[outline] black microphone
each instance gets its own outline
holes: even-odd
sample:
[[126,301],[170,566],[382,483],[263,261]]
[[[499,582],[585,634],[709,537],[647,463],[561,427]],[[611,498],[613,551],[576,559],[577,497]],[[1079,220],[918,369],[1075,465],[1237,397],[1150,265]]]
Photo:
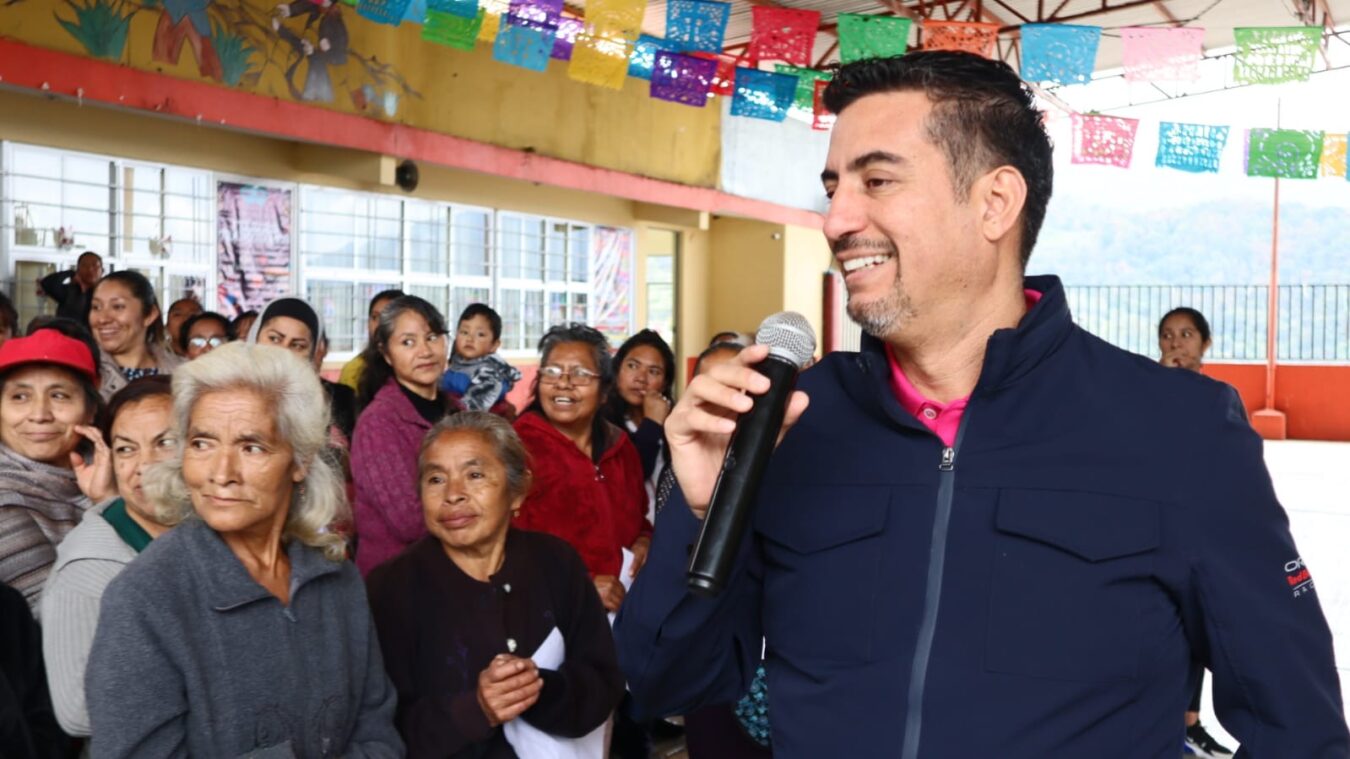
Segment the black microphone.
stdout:
[[794,312],[782,312],[765,319],[756,335],[756,342],[770,347],[769,357],[752,367],[771,381],[767,393],[754,396],[752,409],[739,417],[731,437],[698,540],[693,550],[688,571],[688,584],[691,590],[703,596],[715,596],[724,589],[751,513],[759,484],[777,440],[798,374],[814,354],[816,342],[812,328],[804,316]]

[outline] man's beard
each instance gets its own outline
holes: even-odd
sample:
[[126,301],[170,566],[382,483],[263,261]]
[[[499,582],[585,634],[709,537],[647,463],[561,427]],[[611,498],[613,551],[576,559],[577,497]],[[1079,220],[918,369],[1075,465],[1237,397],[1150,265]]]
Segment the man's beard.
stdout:
[[836,254],[844,250],[857,249],[872,250],[889,255],[897,268],[890,292],[878,300],[862,303],[849,294],[846,309],[847,314],[864,332],[883,340],[897,333],[915,313],[911,300],[902,288],[902,275],[897,248],[888,240],[869,240],[848,236],[832,242],[831,248]]

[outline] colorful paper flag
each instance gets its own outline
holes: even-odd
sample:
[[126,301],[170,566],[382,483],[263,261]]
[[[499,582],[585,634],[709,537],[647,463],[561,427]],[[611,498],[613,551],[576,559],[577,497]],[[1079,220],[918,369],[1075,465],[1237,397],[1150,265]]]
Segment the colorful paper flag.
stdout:
[[1347,177],[1347,133],[1324,133],[1323,146],[1319,168],[1319,172],[1322,177]]
[[824,91],[829,85],[829,80],[814,80],[814,106],[813,110],[814,114],[812,126],[813,130],[822,131],[829,131],[833,126],[837,117],[826,108],[824,101]]
[[512,25],[541,30],[555,35],[561,15],[563,0],[511,0],[507,16],[507,22]]
[[465,51],[473,51],[485,16],[484,11],[478,10],[474,18],[470,19],[456,14],[437,11],[428,8],[423,22],[421,36],[426,41]]
[[579,19],[564,16],[559,22],[551,55],[552,59],[565,60],[571,60],[576,39],[583,29],[584,23]]
[[971,22],[939,21],[923,21],[922,28],[923,50],[951,50],[968,52],[988,58],[994,57],[999,29],[999,24]]
[[537,29],[515,26],[508,23],[502,25],[494,43],[493,58],[500,62],[535,71],[546,71],[554,38],[553,34]]
[[832,74],[814,69],[799,67],[786,64],[775,64],[776,73],[784,74],[797,77],[798,81],[792,109],[807,114],[814,114],[814,104],[815,82],[819,80],[830,81]]
[[651,80],[655,67],[656,56],[658,51],[665,48],[665,40],[642,33],[636,42],[629,59],[628,76],[647,80]]
[[1204,172],[1215,172],[1219,170],[1221,157],[1229,132],[1229,127],[1187,123],[1164,122],[1160,124],[1158,149],[1155,161],[1155,166],[1197,173]]
[[609,89],[619,90],[623,88],[629,64],[629,43],[621,38],[597,36],[583,33],[577,38],[568,70],[568,76],[573,80]]
[[722,49],[725,31],[728,21],[731,7],[729,3],[706,0],[670,0],[667,4],[666,38],[671,50],[683,52],[698,51],[718,52]]
[[471,20],[477,18],[480,10],[478,0],[427,0],[427,13],[435,12],[456,15]]
[[867,58],[891,57],[906,52],[912,21],[908,18],[885,15],[871,15],[842,13],[837,15],[837,28],[839,44],[840,61],[845,64]]
[[1259,128],[1248,131],[1247,176],[1256,176],[1295,179],[1315,179],[1318,174],[1323,145],[1323,132],[1285,129],[1271,129]]
[[708,93],[717,69],[717,62],[664,50],[657,53],[655,61],[655,69],[652,75],[650,93],[651,97],[697,107],[704,107],[709,99]]
[[419,25],[423,24],[427,10],[427,5],[426,0],[410,0],[405,8],[404,15],[401,21]]
[[1101,27],[1060,24],[1026,24],[1021,27],[1022,57],[1022,78],[1029,82],[1053,82],[1063,84],[1085,83],[1089,81],[1094,70],[1097,50],[1101,32]]
[[501,19],[509,9],[509,0],[481,0],[482,9],[485,13],[479,34],[479,41],[494,44],[501,25]]
[[1233,75],[1236,82],[1243,84],[1274,84],[1293,81],[1306,81],[1311,73],[1321,38],[1321,27],[1240,27],[1233,30],[1237,48]]
[[1182,28],[1129,27],[1122,30],[1123,67],[1126,80],[1131,82],[1162,81],[1172,82],[1185,81],[1194,81],[1199,78],[1199,63],[1203,55],[1204,29],[1188,27]]
[[773,121],[782,121],[786,118],[795,96],[797,81],[796,77],[749,68],[738,68],[735,78],[735,91],[731,108],[731,115],[752,117]]
[[478,41],[490,43],[495,45],[495,40],[500,29],[501,15],[485,11],[483,20],[480,26]]
[[1070,163],[1105,165],[1128,168],[1131,160],[1138,120],[1125,118],[1097,115],[1072,114],[1073,149]]
[[359,0],[357,7],[358,15],[378,23],[396,26],[402,21],[411,0]]
[[734,85],[735,73],[739,63],[743,62],[743,58],[738,58],[734,60],[724,60],[715,54],[706,52],[693,52],[689,54],[694,57],[717,62],[717,67],[710,91],[711,94],[721,96],[734,96]]
[[645,7],[645,0],[590,0],[586,4],[585,13],[586,31],[593,36],[630,41],[636,40],[640,33]]
[[752,7],[752,30],[749,48],[749,58],[754,61],[780,61],[804,67],[810,67],[812,51],[820,22],[820,12],[762,5]]

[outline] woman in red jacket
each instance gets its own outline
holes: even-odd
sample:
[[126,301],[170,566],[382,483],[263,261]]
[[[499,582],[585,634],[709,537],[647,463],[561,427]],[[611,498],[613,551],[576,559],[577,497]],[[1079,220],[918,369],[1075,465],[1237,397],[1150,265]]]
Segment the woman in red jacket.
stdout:
[[624,586],[619,577],[623,562],[622,549],[629,548],[634,554],[631,574],[635,576],[645,559],[650,542],[651,524],[645,517],[646,505],[642,469],[636,448],[624,432],[603,419],[599,411],[615,380],[608,341],[597,329],[575,323],[552,327],[540,341],[541,360],[532,403],[514,425],[531,457],[534,484],[514,523],[520,528],[550,533],[569,542],[581,556],[607,610],[616,611],[624,597]]

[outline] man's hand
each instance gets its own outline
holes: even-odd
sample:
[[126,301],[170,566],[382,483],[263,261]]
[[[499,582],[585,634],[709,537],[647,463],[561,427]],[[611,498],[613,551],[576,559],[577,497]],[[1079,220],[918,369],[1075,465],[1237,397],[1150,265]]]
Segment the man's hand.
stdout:
[[[693,513],[700,519],[704,518],[738,415],[749,411],[753,406],[750,394],[763,394],[771,387],[768,378],[749,367],[767,358],[768,346],[756,345],[742,350],[734,360],[713,366],[706,372],[694,378],[666,421],[665,430],[676,478]],[[795,390],[789,402],[779,440],[801,416],[810,401],[804,392]]]
[[517,717],[536,703],[544,684],[533,661],[507,654],[501,654],[494,658],[479,675],[477,695],[478,701],[491,726],[495,727]]

